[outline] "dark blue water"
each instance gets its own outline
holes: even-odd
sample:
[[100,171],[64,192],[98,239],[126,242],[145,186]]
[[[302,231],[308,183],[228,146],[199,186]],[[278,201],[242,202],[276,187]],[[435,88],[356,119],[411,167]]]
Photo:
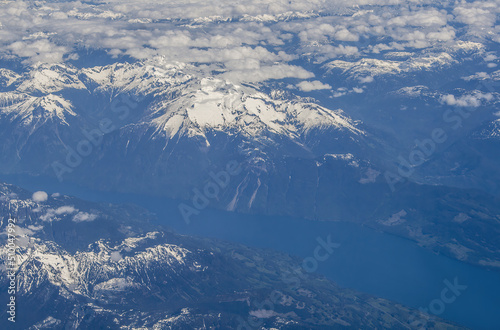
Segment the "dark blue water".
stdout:
[[451,259],[442,255],[437,255],[422,248],[411,241],[354,224],[341,222],[318,222],[288,217],[246,215],[207,209],[192,218],[192,222],[188,225],[183,221],[178,210],[178,202],[167,199],[141,195],[99,192],[68,184],[62,184],[54,180],[21,176],[9,176],[0,178],[4,181],[33,191],[44,190],[50,193],[57,192],[96,202],[134,203],[144,207],[157,214],[161,224],[169,227],[180,233],[185,234],[217,238],[240,243],[250,246],[275,249],[305,258],[313,257],[318,237],[325,240],[329,234],[332,242],[341,244],[326,261],[319,261],[317,272],[326,276],[340,285],[395,301],[414,308],[427,308],[432,301],[440,298],[441,292],[446,286],[443,282],[446,278],[452,283],[456,277],[459,284],[468,286],[453,303],[445,304],[445,311],[438,316],[474,329],[500,329],[500,272],[488,270]]

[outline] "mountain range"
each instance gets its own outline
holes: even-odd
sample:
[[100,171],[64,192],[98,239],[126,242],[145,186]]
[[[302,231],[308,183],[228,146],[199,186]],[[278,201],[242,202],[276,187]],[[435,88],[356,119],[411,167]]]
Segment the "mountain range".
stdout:
[[[104,328],[111,329],[132,329],[143,328],[166,329],[241,329],[268,328],[297,329],[301,328],[320,329],[363,327],[416,328],[424,323],[431,329],[458,329],[455,325],[392,302],[343,288],[303,268],[301,259],[269,250],[253,249],[237,244],[203,238],[179,235],[149,223],[151,215],[148,211],[130,205],[96,204],[60,194],[32,193],[11,185],[0,184],[0,193],[1,226],[4,248],[0,256],[4,262],[0,284],[2,299],[7,299],[9,281],[6,268],[8,255],[7,233],[10,219],[16,220],[14,233],[17,247],[16,276],[16,326],[28,329]],[[10,327],[6,311],[2,311],[2,327]]]

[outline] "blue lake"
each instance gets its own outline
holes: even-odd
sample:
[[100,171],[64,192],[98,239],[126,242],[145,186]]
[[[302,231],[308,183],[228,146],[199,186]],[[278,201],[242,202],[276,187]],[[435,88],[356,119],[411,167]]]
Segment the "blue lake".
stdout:
[[95,191],[64,183],[60,183],[55,180],[22,176],[2,176],[2,181],[14,184],[32,191],[43,190],[50,193],[57,192],[96,202],[127,203],[135,203],[157,214],[160,223],[173,229],[178,233],[222,239],[260,248],[270,248],[305,258],[313,256],[314,250],[318,245],[317,238],[326,239],[329,234],[332,242],[341,244],[326,261],[319,261],[317,273],[322,274],[342,286],[395,301],[414,308],[427,308],[432,301],[441,297],[441,292],[445,287],[444,279],[453,282],[456,277],[459,284],[468,286],[453,303],[445,304],[444,312],[438,316],[474,329],[500,329],[500,271],[492,271],[454,260],[442,255],[438,255],[420,247],[411,241],[355,224],[343,222],[320,222],[288,217],[245,215],[211,209],[207,209],[192,218],[192,222],[188,225],[183,221],[178,210],[178,201],[149,196]]

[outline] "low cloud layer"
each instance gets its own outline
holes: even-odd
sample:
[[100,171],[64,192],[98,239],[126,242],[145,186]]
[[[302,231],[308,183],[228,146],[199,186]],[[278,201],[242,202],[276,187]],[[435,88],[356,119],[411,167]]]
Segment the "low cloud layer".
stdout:
[[208,75],[221,74],[224,78],[237,82],[257,82],[273,79],[295,78],[304,80],[316,77],[313,73],[297,64],[300,59],[320,63],[333,59],[356,60],[389,51],[426,52],[430,54],[447,49],[461,49],[463,41],[478,40],[499,41],[500,29],[496,24],[500,6],[499,2],[487,1],[462,2],[456,1],[437,2],[428,0],[386,1],[357,0],[332,2],[323,0],[303,1],[241,1],[237,3],[227,0],[216,3],[199,1],[142,1],[134,0],[120,1],[113,0],[105,2],[55,2],[7,1],[0,4],[0,56],[4,59],[19,59],[29,66],[38,63],[57,63],[74,60],[86,49],[100,49],[117,58],[125,57],[143,60],[162,55],[169,62],[194,64]]
[[322,83],[322,82],[316,80],[314,81],[303,81],[296,85],[302,91],[307,92],[317,90],[333,89],[330,85]]
[[464,107],[477,107],[481,106],[485,102],[491,101],[495,97],[490,93],[476,93],[471,95],[465,95],[458,97],[451,94],[443,95],[439,101],[444,104],[451,106]]

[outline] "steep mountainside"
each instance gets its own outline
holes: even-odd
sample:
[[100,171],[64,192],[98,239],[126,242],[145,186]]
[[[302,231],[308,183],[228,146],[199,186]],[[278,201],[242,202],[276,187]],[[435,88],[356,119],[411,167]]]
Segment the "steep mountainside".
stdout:
[[[371,126],[352,119],[339,108],[328,109],[312,98],[296,96],[287,91],[203,76],[194,65],[169,64],[162,56],[146,61],[78,69],[69,65],[39,65],[22,74],[3,69],[0,117],[2,148],[0,169],[4,173],[22,173],[48,176],[99,189],[144,193],[183,199],[188,205],[178,213],[188,222],[190,215],[207,206],[233,211],[272,214],[287,214],[313,219],[355,221],[414,240],[423,246],[464,261],[494,267],[499,265],[498,234],[500,230],[498,201],[486,193],[468,189],[439,173],[459,161],[445,159],[454,149],[450,147],[446,153],[433,153],[423,164],[411,166],[415,145],[409,149],[403,134],[399,140],[392,137],[395,132],[386,132],[379,122],[345,101],[338,103],[358,117],[364,117]],[[478,164],[468,177],[473,188],[484,184],[477,178],[489,168],[493,179],[497,172],[494,155],[496,122],[489,124],[489,115],[481,111],[485,125],[472,134],[468,147],[460,147],[459,157],[468,159],[479,149],[493,155]],[[399,88],[393,93],[379,98],[371,91],[374,110],[396,100],[408,103],[417,97],[423,102],[439,106],[443,93],[421,85]],[[385,113],[393,112],[395,118],[401,118],[403,130],[410,120],[430,120],[434,113],[408,113],[402,117],[400,109],[383,108]],[[386,220],[404,210],[406,219],[387,225]],[[477,93],[461,102],[473,102],[484,94]],[[429,148],[429,142],[419,142],[418,148]],[[436,181],[463,189],[435,185]],[[237,166],[230,174],[226,171],[231,164]],[[381,79],[392,74],[381,71]],[[452,145],[454,139],[448,138],[445,145]],[[215,179],[217,186],[207,190]],[[436,150],[442,146],[432,140]],[[471,221],[454,221],[463,218]]]
[[[321,329],[362,327],[419,328],[424,320],[428,328],[443,329],[457,328],[438,319],[387,301],[340,288],[323,278],[307,272],[296,258],[270,251],[252,249],[219,241],[182,236],[159,229],[147,224],[148,214],[133,207],[94,204],[66,196],[56,195],[48,196],[41,191],[33,195],[13,186],[0,184],[0,205],[3,248],[1,254],[3,265],[1,272],[5,274],[8,252],[7,234],[9,214],[18,221],[15,227],[17,262],[16,270],[17,282],[17,326],[33,329],[97,328],[124,329],[142,328],[169,329],[202,329],[206,328],[229,329],[273,328],[291,329],[304,328]],[[1,300],[7,299],[8,276],[1,276]],[[6,327],[7,318],[3,310],[1,321]]]

